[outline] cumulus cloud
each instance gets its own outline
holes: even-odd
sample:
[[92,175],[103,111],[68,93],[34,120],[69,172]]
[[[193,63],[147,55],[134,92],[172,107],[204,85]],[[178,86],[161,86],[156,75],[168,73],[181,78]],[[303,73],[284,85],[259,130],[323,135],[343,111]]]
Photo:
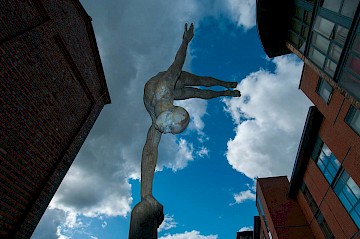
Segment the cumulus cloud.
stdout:
[[252,0],[240,0],[242,1],[234,0],[227,0],[226,2],[225,0],[226,7],[232,20],[237,23],[237,25],[242,27],[245,29],[243,30],[248,30],[254,27],[256,23],[256,1]]
[[44,214],[33,235],[32,234],[32,239],[41,239],[45,238],[50,239],[56,239],[60,236],[57,235],[59,229],[59,225],[64,223],[66,219],[66,214],[63,210],[57,209],[51,209],[53,210],[48,209]]
[[256,199],[256,195],[254,191],[249,190],[245,190],[233,195],[235,200],[235,202],[229,205],[239,204],[243,203],[245,201],[250,200],[254,201]]
[[159,238],[160,239],[216,239],[219,237],[216,235],[209,235],[207,236],[201,235],[199,231],[193,230],[194,231],[181,233],[171,235],[167,235]]
[[103,229],[107,227],[107,222],[105,221],[103,221],[101,225],[101,226]]
[[234,138],[228,141],[226,156],[229,163],[236,170],[243,173],[249,178],[273,176],[276,175],[290,175],[306,117],[310,102],[302,92],[298,90],[298,86],[301,74],[302,64],[298,59],[293,56],[281,56],[270,61],[275,64],[275,71],[271,72],[267,70],[262,69],[252,73],[240,82],[238,87],[242,92],[243,96],[241,98],[225,99],[226,107],[226,111],[230,113],[236,125],[235,130],[236,134]]
[[166,214],[164,218],[164,220],[160,226],[158,230],[158,232],[159,232],[172,229],[172,228],[176,228],[177,224],[178,224],[175,220],[173,215],[170,215]]
[[229,204],[231,206],[232,206],[236,204],[240,204],[248,200],[250,200],[255,201],[256,197],[256,182],[254,179],[252,185],[248,184],[246,184],[246,185],[248,189],[241,191],[238,193],[233,194],[234,202]]
[[251,226],[247,227],[243,227],[239,229],[239,232],[246,231],[252,231],[253,229],[253,227]]
[[200,157],[203,158],[206,156],[208,156],[209,152],[209,150],[205,147],[203,145],[199,151],[198,150],[196,154]]
[[174,104],[178,106],[185,107],[188,112],[191,118],[190,122],[187,128],[188,131],[196,131],[199,137],[198,136],[199,141],[203,142],[203,141],[208,139],[204,132],[203,133],[204,124],[203,117],[206,115],[207,101],[202,99],[189,99],[187,100],[179,101],[175,101]]

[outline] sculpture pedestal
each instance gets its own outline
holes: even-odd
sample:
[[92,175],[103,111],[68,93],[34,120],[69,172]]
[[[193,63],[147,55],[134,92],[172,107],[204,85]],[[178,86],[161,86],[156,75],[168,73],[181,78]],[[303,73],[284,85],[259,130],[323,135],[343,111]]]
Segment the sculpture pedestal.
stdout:
[[129,236],[129,239],[156,239],[158,238],[157,234],[157,230],[159,226],[160,226],[164,219],[163,207],[159,202],[154,203],[147,200],[143,200],[136,205],[132,211],[131,216]]

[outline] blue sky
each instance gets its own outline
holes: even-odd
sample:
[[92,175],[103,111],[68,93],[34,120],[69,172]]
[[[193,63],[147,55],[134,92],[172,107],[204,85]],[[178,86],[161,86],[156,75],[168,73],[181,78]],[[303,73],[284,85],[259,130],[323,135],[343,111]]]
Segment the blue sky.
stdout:
[[112,103],[104,108],[60,187],[45,213],[32,238],[80,239],[85,238],[127,238],[131,208],[140,200],[140,186],[139,181],[141,153],[150,121],[142,101],[143,86],[147,80],[158,72],[167,69],[172,62],[181,41],[185,22],[193,22],[195,26],[195,36],[189,47],[184,69],[195,74],[211,76],[224,80],[240,82],[237,88],[242,92],[242,97],[205,100],[186,100],[178,103],[188,110],[191,116],[189,127],[180,135],[164,135],[159,146],[159,156],[154,183],[154,195],[164,206],[165,220],[159,231],[159,239],[219,239],[236,238],[236,232],[253,226],[253,216],[257,214],[255,203],[254,178],[259,177],[290,175],[310,101],[297,89],[303,64],[293,55],[268,60],[261,46],[255,24],[255,0],[195,1],[191,0],[179,1],[125,1],[90,1],[82,0],[82,4],[92,18]]

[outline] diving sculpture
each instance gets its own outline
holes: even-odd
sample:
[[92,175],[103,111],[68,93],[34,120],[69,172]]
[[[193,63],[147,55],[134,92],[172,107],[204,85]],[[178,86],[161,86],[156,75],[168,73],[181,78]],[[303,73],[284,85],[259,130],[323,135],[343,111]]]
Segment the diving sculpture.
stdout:
[[[152,195],[152,187],[155,169],[158,156],[158,146],[162,135],[167,133],[178,134],[184,131],[190,122],[190,117],[187,111],[183,108],[173,104],[174,100],[183,100],[193,98],[209,99],[223,96],[240,97],[241,93],[237,90],[229,90],[229,88],[235,88],[238,82],[226,82],[210,77],[198,76],[182,70],[186,55],[187,48],[194,35],[194,27],[192,23],[189,28],[185,23],[183,39],[174,61],[166,71],[159,73],[153,77],[145,84],[143,100],[146,109],[152,119],[152,123],[148,131],[146,141],[142,152],[141,171],[141,201],[132,209],[130,225],[129,239],[157,239],[157,230],[164,218],[163,207]],[[222,86],[228,89],[221,91],[216,91],[196,88],[192,86],[203,86],[207,87],[216,86]]]

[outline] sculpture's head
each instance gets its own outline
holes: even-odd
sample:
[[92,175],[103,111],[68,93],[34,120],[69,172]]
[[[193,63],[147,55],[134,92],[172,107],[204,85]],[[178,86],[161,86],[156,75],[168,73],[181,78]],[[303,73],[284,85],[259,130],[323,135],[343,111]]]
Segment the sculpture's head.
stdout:
[[179,106],[175,106],[169,110],[163,112],[157,117],[155,127],[157,129],[161,132],[164,133],[168,133],[177,134],[183,132],[188,125],[190,120],[190,117],[187,111],[183,108]]

